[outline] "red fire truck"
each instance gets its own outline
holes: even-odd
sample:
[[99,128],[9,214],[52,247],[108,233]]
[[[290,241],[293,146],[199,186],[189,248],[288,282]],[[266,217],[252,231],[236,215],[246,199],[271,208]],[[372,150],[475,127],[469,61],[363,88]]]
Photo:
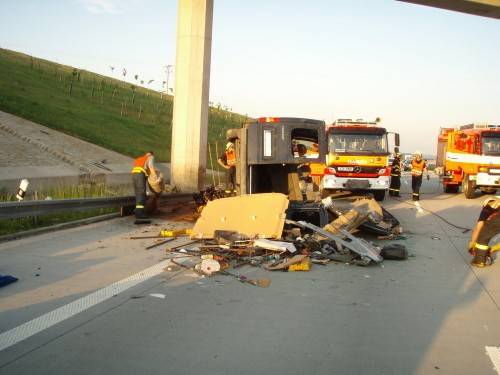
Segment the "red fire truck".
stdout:
[[450,193],[457,193],[461,185],[467,199],[473,198],[477,187],[486,193],[494,193],[500,186],[500,125],[480,124],[474,123],[454,128],[442,128],[438,137],[437,165],[442,172],[442,180],[444,191]]

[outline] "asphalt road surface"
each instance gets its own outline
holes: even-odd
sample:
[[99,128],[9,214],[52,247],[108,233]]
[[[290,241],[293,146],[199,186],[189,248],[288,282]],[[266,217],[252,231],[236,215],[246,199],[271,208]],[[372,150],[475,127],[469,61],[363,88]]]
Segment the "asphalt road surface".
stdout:
[[430,182],[424,181],[421,210],[411,204],[407,177],[403,183],[403,199],[387,198],[384,204],[402,223],[407,239],[395,241],[406,245],[411,255],[407,261],[386,261],[381,265],[362,267],[340,264],[313,267],[310,272],[270,273],[251,267],[239,269],[246,276],[272,278],[272,285],[266,289],[244,284],[222,275],[204,279],[187,270],[164,271],[168,265],[163,246],[145,250],[154,240],[129,240],[128,236],[152,234],[167,227],[192,226],[185,223],[159,222],[148,227],[135,228],[130,217],[0,244],[0,274],[11,274],[19,278],[19,282],[0,288],[0,374],[306,374],[498,374],[500,370],[500,280],[498,263],[486,269],[472,269],[466,247],[471,234],[463,229],[473,227],[485,196],[467,201],[462,195],[442,194],[437,179],[433,177]]

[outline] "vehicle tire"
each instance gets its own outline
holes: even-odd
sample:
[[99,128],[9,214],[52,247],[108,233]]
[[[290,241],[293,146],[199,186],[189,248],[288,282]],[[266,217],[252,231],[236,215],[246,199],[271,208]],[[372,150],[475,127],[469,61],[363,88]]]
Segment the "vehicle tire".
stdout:
[[450,185],[446,184],[448,185],[444,185],[444,192],[447,193],[455,194],[458,193],[459,189],[459,185]]
[[466,198],[470,199],[474,198],[475,194],[475,190],[476,186],[475,181],[469,179],[469,175],[468,177],[467,173],[464,177],[463,183],[462,184],[463,188],[463,192]]
[[384,200],[386,191],[384,190],[374,190],[372,192],[376,201],[382,201]]

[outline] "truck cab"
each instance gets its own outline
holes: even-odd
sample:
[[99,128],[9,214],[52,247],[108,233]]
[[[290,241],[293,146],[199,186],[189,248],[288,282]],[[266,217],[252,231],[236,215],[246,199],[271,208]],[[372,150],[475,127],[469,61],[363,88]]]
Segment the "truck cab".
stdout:
[[[361,120],[341,119],[326,128],[328,152],[326,166],[322,183],[322,190],[362,190],[372,192],[376,200],[383,200],[386,192],[389,188],[390,180],[388,133],[386,129],[378,125],[378,121],[370,122]],[[399,147],[399,134],[395,134],[395,145]]]
[[243,124],[241,128],[228,130],[226,138],[235,143],[237,165],[236,166],[236,180],[238,193],[243,194],[278,192],[288,195],[290,200],[303,201],[303,195],[299,188],[299,181],[310,173],[310,163],[325,164],[326,154],[325,121],[302,118],[280,117],[262,117],[257,119],[250,120]]
[[487,193],[494,193],[500,186],[500,125],[474,123],[452,128],[442,128],[438,140],[438,157],[441,151],[445,155],[442,161],[438,160],[438,164],[442,169],[442,180],[444,191],[448,193],[457,193],[461,185],[466,199],[474,198],[476,187]]

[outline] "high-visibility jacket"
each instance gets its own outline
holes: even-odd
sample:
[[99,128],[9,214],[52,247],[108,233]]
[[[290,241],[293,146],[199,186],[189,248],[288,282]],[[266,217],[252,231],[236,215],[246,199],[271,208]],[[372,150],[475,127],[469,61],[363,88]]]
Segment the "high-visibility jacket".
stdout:
[[146,154],[142,156],[135,159],[134,162],[134,166],[131,172],[132,173],[144,173],[146,177],[149,176],[149,168],[147,168],[146,164],[150,155]]
[[228,166],[235,166],[236,164],[236,155],[234,150],[227,150],[225,151],[226,157],[226,162]]
[[418,163],[415,158],[411,163],[411,174],[414,176],[421,176],[426,165],[424,160],[422,158]]

